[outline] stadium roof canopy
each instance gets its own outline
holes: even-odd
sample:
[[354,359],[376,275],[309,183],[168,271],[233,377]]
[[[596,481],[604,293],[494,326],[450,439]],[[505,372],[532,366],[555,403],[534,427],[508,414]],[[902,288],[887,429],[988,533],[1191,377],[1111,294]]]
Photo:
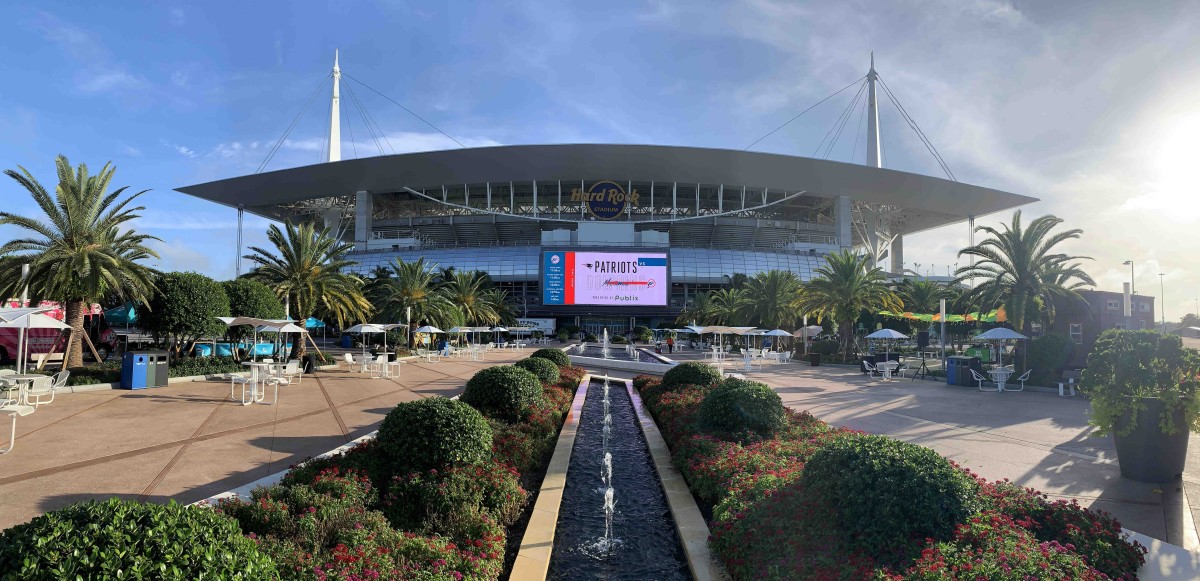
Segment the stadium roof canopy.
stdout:
[[301,201],[351,195],[360,191],[379,193],[436,188],[448,184],[505,183],[527,181],[630,179],[662,183],[739,185],[825,198],[847,196],[857,202],[893,206],[904,211],[903,233],[916,232],[1033,203],[1035,198],[933,177],[842,162],[776,154],[691,147],[601,144],[499,146],[414,153],[344,160],[244,176],[177,188],[180,192],[274,219],[289,218],[288,206]]

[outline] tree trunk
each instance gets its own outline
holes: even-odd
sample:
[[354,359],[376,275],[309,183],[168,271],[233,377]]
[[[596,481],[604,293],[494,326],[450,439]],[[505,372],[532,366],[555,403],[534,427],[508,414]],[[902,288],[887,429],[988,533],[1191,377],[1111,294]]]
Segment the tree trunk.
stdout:
[[839,329],[843,342],[843,347],[844,361],[849,362],[852,356],[851,351],[853,333],[853,321],[841,321],[839,324]]
[[291,352],[290,359],[296,359],[303,360],[306,353],[305,334],[296,333],[293,342],[293,346]]
[[71,332],[74,340],[70,342],[70,347],[65,355],[64,368],[69,369],[83,367],[83,345],[84,321],[85,309],[87,305],[86,301],[76,300],[67,302],[66,315],[67,323],[71,328]]

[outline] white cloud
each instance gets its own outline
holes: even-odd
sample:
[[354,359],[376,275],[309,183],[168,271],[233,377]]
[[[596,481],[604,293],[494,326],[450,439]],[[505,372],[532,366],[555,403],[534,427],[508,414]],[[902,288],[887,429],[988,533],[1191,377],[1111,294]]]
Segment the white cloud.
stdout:
[[194,158],[199,155],[192,149],[186,146],[174,143],[165,139],[160,139],[160,144],[161,144],[173,150],[178,154],[188,158]]

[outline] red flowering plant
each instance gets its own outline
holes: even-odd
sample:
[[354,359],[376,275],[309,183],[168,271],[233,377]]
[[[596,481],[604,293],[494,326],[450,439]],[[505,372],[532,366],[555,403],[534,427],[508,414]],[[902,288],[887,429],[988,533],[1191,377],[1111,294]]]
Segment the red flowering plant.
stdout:
[[957,527],[953,539],[941,542],[929,542],[913,565],[900,575],[886,571],[880,573],[879,577],[890,581],[925,581],[971,579],[1018,580],[1028,579],[1085,581],[1107,579],[1106,575],[1092,567],[1069,546],[1053,541],[1040,541],[1027,529],[1028,523],[1022,523],[1007,515],[992,511],[983,511]]
[[1147,549],[1136,541],[1131,542],[1118,521],[1108,513],[1084,508],[1075,499],[1049,501],[1047,495],[1030,488],[1023,488],[1004,480],[990,483],[980,479],[982,496],[986,505],[1020,523],[1041,541],[1058,543],[1068,547],[1086,560],[1088,564],[1114,579],[1135,579],[1134,573],[1143,563]]

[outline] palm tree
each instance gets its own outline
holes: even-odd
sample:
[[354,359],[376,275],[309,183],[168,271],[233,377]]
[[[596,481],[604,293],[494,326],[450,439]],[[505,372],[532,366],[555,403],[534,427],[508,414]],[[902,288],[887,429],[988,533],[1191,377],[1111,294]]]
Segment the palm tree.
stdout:
[[710,292],[695,294],[690,301],[682,310],[675,322],[679,325],[688,325],[692,324],[707,325],[715,322],[715,308],[712,301]]
[[[285,231],[273,224],[268,228],[268,239],[273,245],[276,253],[257,247],[250,247],[252,254],[244,256],[257,266],[244,276],[271,286],[288,308],[289,314],[302,321],[311,316],[335,319],[340,327],[345,327],[348,321],[364,319],[373,309],[362,292],[362,279],[344,271],[356,263],[346,258],[347,253],[354,247],[333,237],[328,228],[318,229],[311,223],[296,225],[288,222]],[[303,357],[305,350],[304,341],[295,341],[292,357]]]
[[712,318],[717,325],[730,325],[738,321],[740,311],[746,303],[748,295],[744,288],[725,288],[710,292],[709,297],[712,309]]
[[816,270],[817,277],[807,283],[797,305],[801,312],[816,314],[819,323],[824,318],[829,318],[836,322],[843,340],[845,357],[850,357],[853,341],[853,326],[862,311],[876,312],[882,309],[895,310],[902,308],[899,297],[886,286],[886,279],[882,269],[870,266],[872,260],[868,255],[858,254],[847,249],[827,256],[825,264]]
[[499,316],[494,305],[489,301],[486,293],[488,289],[487,280],[474,272],[464,272],[452,271],[449,279],[442,288],[445,295],[453,304],[458,306],[466,323],[472,326],[493,325],[499,322]]
[[422,323],[437,326],[451,327],[462,319],[462,314],[457,305],[447,298],[438,280],[438,274],[428,268],[423,258],[409,263],[400,258],[396,258],[395,263],[391,265],[393,276],[383,280],[375,290],[374,300],[388,320],[401,320],[407,317],[406,322],[410,323],[410,348],[412,344],[412,330]]
[[[513,305],[507,300],[508,292],[499,288],[491,288],[483,292],[484,301],[495,311],[497,319],[496,323],[500,325],[515,325],[517,321],[516,314]],[[484,279],[490,281],[490,277]]]
[[[4,172],[27,190],[44,213],[44,220],[0,212],[0,225],[12,225],[29,232],[29,237],[12,239],[0,247],[4,272],[0,273],[0,295],[17,296],[25,284],[33,294],[65,303],[67,321],[75,338],[82,337],[86,307],[110,293],[116,293],[120,299],[146,302],[154,290],[152,269],[139,262],[158,255],[144,243],[159,238],[134,232],[128,225],[145,207],[128,205],[147,190],[122,198],[128,187],[107,192],[115,170],[110,161],[95,176],[89,175],[86,163],[73,169],[66,156],[58,155],[56,165],[59,183],[53,196],[23,167]],[[68,369],[83,365],[82,340],[72,341],[64,363]],[[22,280],[20,274],[21,263],[30,264],[29,279]]]
[[960,267],[956,273],[958,280],[984,279],[968,293],[981,304],[1005,305],[1009,323],[1028,334],[1036,301],[1062,297],[1080,298],[1076,289],[1084,285],[1095,285],[1094,280],[1079,267],[1078,260],[1091,260],[1087,257],[1069,255],[1053,250],[1062,242],[1081,237],[1082,230],[1074,229],[1052,233],[1053,228],[1063,223],[1062,219],[1052,215],[1041,216],[1029,223],[1027,229],[1021,224],[1021,211],[1015,211],[1011,224],[1002,224],[1000,229],[984,226],[977,227],[975,232],[982,232],[991,236],[978,244],[960,251],[959,256],[968,255],[978,259],[973,266]]
[[795,274],[790,271],[773,270],[756,274],[745,283],[745,300],[738,310],[739,317],[744,323],[769,328],[777,328],[794,323],[797,317],[796,305],[802,288],[801,282]]
[[[940,282],[926,279],[904,279],[896,288],[896,293],[903,303],[903,310],[918,313],[937,313],[940,309],[940,301],[945,298],[948,302],[953,298],[953,294],[946,285]],[[913,321],[913,325],[918,327],[918,330],[927,330],[931,323],[919,321]]]

